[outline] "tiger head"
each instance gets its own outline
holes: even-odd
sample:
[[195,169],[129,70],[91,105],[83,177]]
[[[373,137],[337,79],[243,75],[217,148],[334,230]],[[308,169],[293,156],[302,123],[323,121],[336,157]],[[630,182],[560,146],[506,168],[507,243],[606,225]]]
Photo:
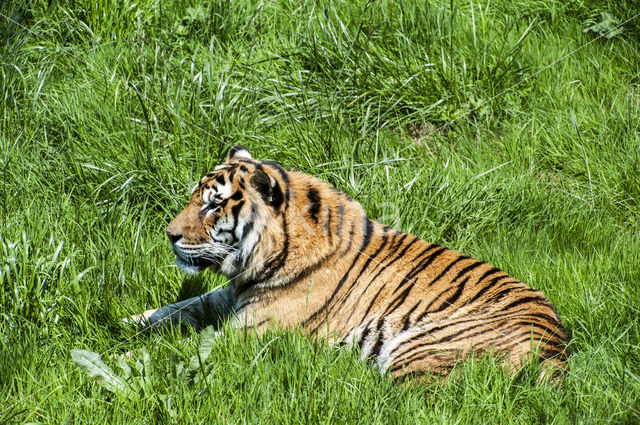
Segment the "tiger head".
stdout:
[[278,252],[282,231],[278,220],[287,201],[281,185],[286,182],[286,172],[276,164],[268,165],[254,160],[248,150],[241,145],[230,149],[226,162],[201,179],[192,190],[191,199],[186,207],[168,226],[166,231],[179,267],[189,273],[198,273],[209,267],[232,278],[256,268],[254,258],[257,250],[263,258],[271,252]]

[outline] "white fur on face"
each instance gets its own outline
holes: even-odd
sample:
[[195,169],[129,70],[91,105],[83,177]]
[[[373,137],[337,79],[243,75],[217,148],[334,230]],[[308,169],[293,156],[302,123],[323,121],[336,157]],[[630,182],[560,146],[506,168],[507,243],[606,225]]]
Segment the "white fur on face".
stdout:
[[176,255],[176,263],[179,268],[183,271],[188,274],[196,274],[202,272],[201,268],[191,264],[183,260],[180,256]]
[[227,198],[231,196],[232,188],[231,182],[225,181],[225,184],[217,184],[213,187],[205,190],[202,195],[202,199],[204,203],[209,204],[216,200],[220,201]]
[[219,265],[223,257],[229,254],[230,250],[228,245],[220,243],[211,242],[195,245],[184,244],[181,240],[171,245],[176,257],[176,263],[180,269],[190,274],[198,273],[204,270],[203,267],[192,264],[192,260],[205,259]]

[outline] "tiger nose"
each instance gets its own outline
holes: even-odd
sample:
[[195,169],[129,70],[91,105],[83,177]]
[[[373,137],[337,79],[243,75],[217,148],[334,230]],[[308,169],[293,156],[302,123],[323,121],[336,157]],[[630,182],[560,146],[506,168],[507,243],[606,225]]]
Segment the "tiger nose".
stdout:
[[174,244],[179,241],[182,237],[182,233],[181,235],[180,233],[167,228],[166,234],[167,232],[167,236],[170,240],[172,244]]

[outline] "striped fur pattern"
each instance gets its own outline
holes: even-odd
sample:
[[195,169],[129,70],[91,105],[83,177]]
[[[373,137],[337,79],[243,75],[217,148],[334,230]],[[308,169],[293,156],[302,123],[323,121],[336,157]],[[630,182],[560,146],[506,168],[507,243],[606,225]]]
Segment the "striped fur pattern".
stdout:
[[283,169],[278,163],[254,161],[246,148],[238,146],[230,150],[227,162],[200,180],[194,189],[189,204],[168,226],[167,231],[178,265],[186,271],[196,273],[209,267],[228,276],[231,281],[227,287],[196,298],[147,312],[133,318],[155,324],[168,320],[177,323],[190,323],[196,327],[227,318],[237,327],[261,332],[269,326],[289,328],[302,326],[308,334],[336,343],[360,346],[363,359],[373,360],[382,371],[399,377],[427,373],[448,373],[456,362],[471,354],[500,353],[506,365],[515,373],[530,358],[540,358],[547,371],[566,369],[567,338],[559,317],[543,294],[491,265],[370,220],[359,203],[327,184],[311,176]]

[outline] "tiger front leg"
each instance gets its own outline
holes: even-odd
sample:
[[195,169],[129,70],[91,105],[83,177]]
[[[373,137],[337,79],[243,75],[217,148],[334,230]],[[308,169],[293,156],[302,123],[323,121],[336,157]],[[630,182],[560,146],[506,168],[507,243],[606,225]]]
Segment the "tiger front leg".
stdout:
[[231,315],[233,311],[233,291],[231,287],[226,287],[221,289],[215,290],[199,296],[187,299],[156,309],[148,310],[143,313],[131,316],[122,320],[126,323],[135,323],[144,326],[156,328],[168,326],[189,326],[197,330],[202,329],[210,325],[217,324],[222,320]]

